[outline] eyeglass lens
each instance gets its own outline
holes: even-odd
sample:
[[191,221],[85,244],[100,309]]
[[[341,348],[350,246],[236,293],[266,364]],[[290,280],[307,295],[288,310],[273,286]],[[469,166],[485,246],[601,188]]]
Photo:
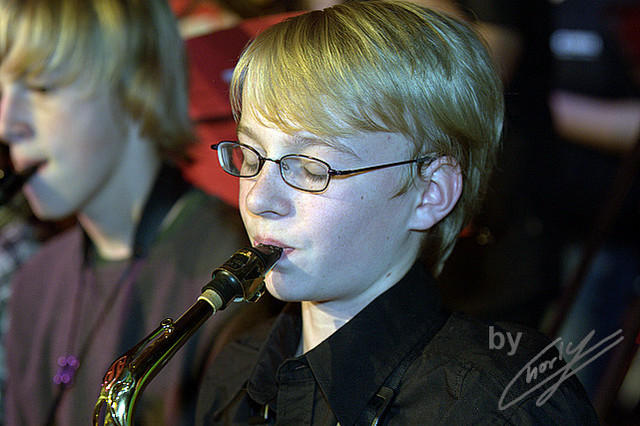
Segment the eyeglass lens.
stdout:
[[[328,183],[329,177],[329,169],[327,165],[317,160],[300,156],[292,155],[282,157],[279,161],[270,160],[279,164],[282,177],[289,185],[303,190],[312,191],[321,191],[325,189]],[[223,143],[218,146],[220,161],[225,171],[235,176],[242,177],[252,177],[258,174],[261,168],[261,160],[259,155],[252,150],[239,144],[227,143]]]

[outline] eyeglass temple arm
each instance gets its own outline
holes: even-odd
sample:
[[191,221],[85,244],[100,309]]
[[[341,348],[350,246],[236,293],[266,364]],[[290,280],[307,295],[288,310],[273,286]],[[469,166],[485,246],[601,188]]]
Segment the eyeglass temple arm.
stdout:
[[362,173],[375,170],[396,166],[413,163],[415,162],[418,163],[427,161],[431,162],[438,157],[434,155],[429,155],[416,159],[408,160],[399,162],[368,167],[356,169],[346,170],[339,170],[329,169],[329,175],[334,176],[343,176],[353,174]]

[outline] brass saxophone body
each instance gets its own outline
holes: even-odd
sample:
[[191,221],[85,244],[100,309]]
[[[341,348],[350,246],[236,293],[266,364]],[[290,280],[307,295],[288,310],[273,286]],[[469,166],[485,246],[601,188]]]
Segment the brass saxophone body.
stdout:
[[282,254],[282,249],[276,246],[260,245],[259,246],[240,249],[220,267],[213,271],[211,281],[204,286],[201,294],[193,305],[175,321],[166,318],[158,328],[119,358],[115,360],[105,374],[99,397],[94,410],[94,425],[114,425],[123,426],[132,424],[135,404],[146,386],[205,321],[217,311],[223,309],[232,301],[256,302],[264,291],[264,277],[273,267]]

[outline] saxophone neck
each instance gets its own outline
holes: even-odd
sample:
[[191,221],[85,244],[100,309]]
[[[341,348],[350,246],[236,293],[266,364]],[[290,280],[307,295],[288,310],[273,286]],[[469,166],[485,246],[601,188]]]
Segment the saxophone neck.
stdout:
[[199,299],[175,322],[170,318],[163,320],[159,326],[144,339],[119,358],[114,361],[104,376],[100,394],[94,412],[94,425],[132,425],[133,415],[137,400],[146,386],[166,364],[171,358],[215,311],[211,304],[207,301]]
[[240,249],[220,267],[213,271],[211,281],[204,286],[201,295],[191,307],[177,320],[166,319],[142,341],[112,363],[104,377],[99,397],[94,410],[94,425],[128,425],[132,423],[136,401],[146,386],[172,357],[201,326],[205,321],[217,311],[223,309],[232,301],[256,302],[263,292],[265,275],[272,269],[282,253],[282,248],[271,246],[260,246]]

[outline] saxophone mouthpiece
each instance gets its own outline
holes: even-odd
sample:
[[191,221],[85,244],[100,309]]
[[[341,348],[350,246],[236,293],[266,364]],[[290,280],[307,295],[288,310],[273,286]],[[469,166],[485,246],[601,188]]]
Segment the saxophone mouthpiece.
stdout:
[[268,271],[272,269],[280,258],[283,252],[282,248],[277,246],[260,244],[253,248],[255,250],[263,255],[263,261]]
[[23,186],[36,172],[45,162],[40,162],[32,165],[20,173],[14,171],[13,167],[7,167],[0,170],[0,206],[7,203],[20,191]]
[[210,303],[215,310],[222,310],[232,301],[256,302],[264,292],[264,279],[266,275],[275,265],[284,250],[280,247],[269,245],[257,245],[259,246],[240,249],[220,267],[213,271],[211,281],[204,286],[200,298]]

